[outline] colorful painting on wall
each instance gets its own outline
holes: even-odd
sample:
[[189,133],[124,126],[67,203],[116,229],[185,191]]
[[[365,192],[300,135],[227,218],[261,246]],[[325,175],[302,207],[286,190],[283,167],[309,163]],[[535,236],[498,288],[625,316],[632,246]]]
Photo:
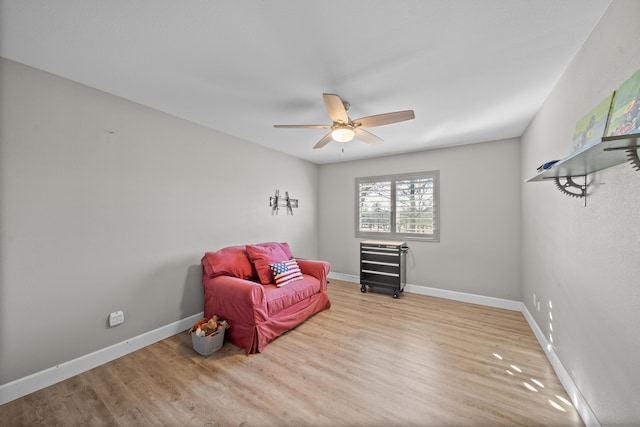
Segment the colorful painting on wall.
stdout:
[[640,69],[621,85],[616,94],[612,110],[610,117],[606,136],[612,136],[640,134]]
[[606,98],[587,114],[578,121],[574,133],[571,151],[573,153],[586,149],[600,142],[605,133],[606,128],[614,100],[615,96],[615,91]]

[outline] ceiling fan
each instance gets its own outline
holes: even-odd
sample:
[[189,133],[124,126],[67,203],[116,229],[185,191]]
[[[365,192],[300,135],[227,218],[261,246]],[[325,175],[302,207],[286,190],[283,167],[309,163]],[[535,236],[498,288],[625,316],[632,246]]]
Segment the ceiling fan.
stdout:
[[323,98],[330,117],[333,121],[333,125],[274,125],[275,128],[317,128],[332,129],[312,148],[316,149],[321,148],[333,140],[343,143],[350,141],[355,138],[370,144],[377,145],[383,143],[382,139],[363,129],[414,119],[415,117],[413,110],[407,110],[374,115],[352,120],[347,116],[350,109],[350,104],[342,99],[337,95],[324,93]]

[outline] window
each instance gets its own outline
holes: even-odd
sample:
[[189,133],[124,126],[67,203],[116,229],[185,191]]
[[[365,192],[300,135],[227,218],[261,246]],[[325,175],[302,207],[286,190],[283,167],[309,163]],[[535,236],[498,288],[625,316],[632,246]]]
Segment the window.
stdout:
[[414,240],[439,241],[438,195],[439,189],[439,171],[361,178],[356,178],[356,237],[373,238],[388,238],[404,240]]

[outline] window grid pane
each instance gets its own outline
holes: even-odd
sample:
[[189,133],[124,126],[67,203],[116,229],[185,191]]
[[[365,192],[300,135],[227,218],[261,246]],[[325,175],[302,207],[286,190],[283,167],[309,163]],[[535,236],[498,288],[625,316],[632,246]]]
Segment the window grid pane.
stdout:
[[361,183],[359,186],[359,230],[365,232],[389,232],[391,229],[391,182],[377,182]]
[[397,208],[396,225],[396,233],[433,234],[433,179],[429,178],[414,179],[400,180],[396,182],[396,204]]

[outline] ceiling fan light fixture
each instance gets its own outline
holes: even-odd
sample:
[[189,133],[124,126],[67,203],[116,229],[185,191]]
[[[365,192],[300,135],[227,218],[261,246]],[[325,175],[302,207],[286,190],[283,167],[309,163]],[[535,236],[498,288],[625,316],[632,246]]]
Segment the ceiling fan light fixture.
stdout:
[[348,127],[342,127],[334,129],[331,133],[332,137],[335,141],[343,143],[350,141],[354,138],[355,134],[354,130]]

